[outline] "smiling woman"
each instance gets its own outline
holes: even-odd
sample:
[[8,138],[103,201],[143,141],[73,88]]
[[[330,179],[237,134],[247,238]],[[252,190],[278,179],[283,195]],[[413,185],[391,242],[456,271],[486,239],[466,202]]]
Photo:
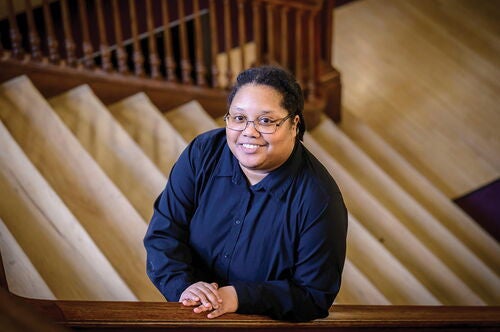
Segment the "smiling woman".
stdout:
[[180,301],[186,306],[193,306],[196,313],[207,313],[208,318],[214,318],[229,312],[267,315],[282,320],[305,321],[326,316],[339,290],[345,257],[347,224],[347,212],[339,188],[328,172],[301,142],[305,129],[302,112],[304,103],[301,89],[291,74],[278,67],[257,67],[241,72],[228,99],[229,109],[225,117],[226,127],[207,132],[195,138],[182,154],[172,170],[165,189],[155,202],[153,216],[144,240],[147,253],[147,272],[152,281],[169,301]]
[[[229,112],[225,117],[227,125],[226,135],[229,148],[238,160],[242,170],[251,184],[256,184],[270,172],[282,165],[289,157],[293,150],[296,139],[299,116],[292,113],[287,115],[287,110],[282,107],[282,97],[275,89],[265,85],[255,84],[246,84],[239,89],[232,100]],[[281,125],[290,118],[289,124]],[[255,119],[248,122],[248,118]]]

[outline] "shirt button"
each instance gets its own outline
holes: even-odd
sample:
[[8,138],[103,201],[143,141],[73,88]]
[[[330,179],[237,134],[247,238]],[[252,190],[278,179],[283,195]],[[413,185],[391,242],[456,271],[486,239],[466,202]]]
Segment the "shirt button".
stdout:
[[236,224],[238,225],[242,222],[240,220],[236,220],[235,223]]
[[229,254],[226,253],[226,255],[225,253],[223,257],[227,259],[228,257],[229,259]]

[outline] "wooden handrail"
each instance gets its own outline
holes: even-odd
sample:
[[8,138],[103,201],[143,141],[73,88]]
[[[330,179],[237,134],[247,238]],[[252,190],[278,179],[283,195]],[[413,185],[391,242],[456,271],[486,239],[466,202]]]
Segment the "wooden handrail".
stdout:
[[500,328],[500,307],[458,307],[436,306],[360,306],[336,305],[331,307],[329,317],[302,323],[293,323],[274,320],[264,316],[254,315],[227,314],[216,319],[210,320],[203,315],[193,313],[192,309],[185,307],[178,303],[140,302],[129,302],[59,301],[39,300],[16,297],[16,299],[32,307],[34,311],[48,318],[57,324],[67,327],[81,329],[91,329],[95,331],[109,329],[130,330],[139,329],[144,330],[162,328],[173,328],[177,330],[190,329],[237,329],[235,328],[286,330],[293,329],[309,330],[330,329],[357,330],[361,328],[365,331],[370,331],[390,328],[395,329],[420,329],[446,331],[451,330],[455,331],[471,329],[490,331]]
[[336,305],[332,306],[328,317],[304,323],[293,323],[277,321],[264,316],[252,315],[227,314],[216,319],[210,320],[199,314],[193,313],[192,309],[185,307],[178,303],[156,302],[57,301],[33,299],[17,296],[6,291],[7,285],[3,264],[0,264],[0,286],[1,308],[11,308],[3,314],[13,320],[27,320],[39,324],[40,330],[46,331],[50,325],[38,318],[41,317],[55,324],[54,328],[63,327],[82,330],[103,331],[115,330],[126,331],[143,331],[167,328],[179,331],[191,331],[195,329],[220,330],[253,329],[257,330],[270,329],[274,331],[303,330],[328,330],[377,331],[390,329],[394,331],[408,330],[445,331],[497,331],[500,327],[500,306],[479,307],[463,306],[387,306],[357,305]]

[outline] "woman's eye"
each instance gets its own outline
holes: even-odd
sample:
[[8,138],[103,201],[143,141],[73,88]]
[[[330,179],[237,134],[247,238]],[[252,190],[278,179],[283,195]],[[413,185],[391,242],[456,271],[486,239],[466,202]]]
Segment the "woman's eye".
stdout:
[[234,116],[233,119],[235,122],[245,122],[246,120],[247,119],[243,116]]
[[273,121],[269,118],[259,118],[258,123],[262,125],[269,125],[273,123]]

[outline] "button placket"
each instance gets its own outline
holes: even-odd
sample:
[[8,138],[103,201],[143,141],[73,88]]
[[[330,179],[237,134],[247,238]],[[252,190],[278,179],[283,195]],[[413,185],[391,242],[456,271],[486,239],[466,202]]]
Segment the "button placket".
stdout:
[[241,203],[239,206],[239,211],[235,214],[235,218],[233,222],[233,226],[228,237],[223,253],[223,263],[225,266],[225,272],[226,278],[228,277],[229,269],[230,264],[232,255],[237,243],[240,234],[242,229],[243,221],[246,215],[248,207],[249,206],[251,197],[249,192],[245,192],[242,196]]

